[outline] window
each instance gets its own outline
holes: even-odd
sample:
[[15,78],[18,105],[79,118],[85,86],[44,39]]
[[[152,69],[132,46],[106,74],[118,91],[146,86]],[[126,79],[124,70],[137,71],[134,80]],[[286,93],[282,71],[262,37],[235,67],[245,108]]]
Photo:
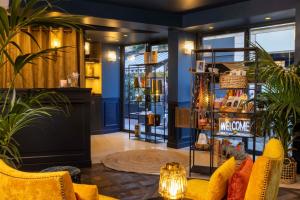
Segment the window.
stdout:
[[[203,44],[203,48],[207,49],[212,48],[243,48],[244,46],[244,32],[240,32],[238,33],[227,34],[217,35],[213,36],[203,37],[202,44]],[[243,61],[244,59],[244,53],[242,52],[232,52],[228,53],[218,53],[216,56],[216,61],[219,62],[226,62]],[[209,53],[205,59],[206,61],[210,59]]]
[[290,24],[285,24],[263,27],[262,27],[250,29],[250,41],[255,44],[258,44],[263,47],[266,51],[270,53],[275,61],[282,62],[286,67],[294,62],[295,40],[295,24],[293,23],[288,23]]

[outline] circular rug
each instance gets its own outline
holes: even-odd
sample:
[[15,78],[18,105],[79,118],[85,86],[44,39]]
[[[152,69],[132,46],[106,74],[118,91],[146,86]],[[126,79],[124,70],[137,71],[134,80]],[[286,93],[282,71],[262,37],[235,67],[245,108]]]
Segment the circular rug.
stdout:
[[159,174],[160,170],[160,167],[170,162],[177,162],[181,164],[187,168],[188,166],[188,156],[177,152],[168,150],[147,149],[145,150],[132,150],[123,152],[119,152],[115,153],[109,155],[104,158],[103,163],[106,167],[119,171],[131,172],[149,174]]

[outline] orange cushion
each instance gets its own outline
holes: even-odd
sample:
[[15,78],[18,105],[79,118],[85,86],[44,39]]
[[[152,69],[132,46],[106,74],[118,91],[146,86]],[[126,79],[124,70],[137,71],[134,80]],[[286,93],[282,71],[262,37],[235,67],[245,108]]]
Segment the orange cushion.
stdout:
[[227,200],[244,200],[245,195],[250,177],[253,165],[253,162],[251,158],[249,157],[244,160],[239,168],[233,175],[230,179],[229,182],[228,191]]

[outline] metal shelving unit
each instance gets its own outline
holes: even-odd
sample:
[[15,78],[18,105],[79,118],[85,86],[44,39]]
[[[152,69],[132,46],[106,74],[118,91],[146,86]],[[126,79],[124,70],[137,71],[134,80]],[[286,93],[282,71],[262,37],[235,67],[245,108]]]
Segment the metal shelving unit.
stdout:
[[[249,84],[247,88],[217,88],[218,80],[219,77],[215,74],[210,72],[195,72],[195,66],[190,70],[192,75],[191,84],[192,88],[191,93],[191,107],[190,105],[191,113],[191,124],[192,130],[190,140],[190,176],[192,172],[210,174],[217,168],[214,165],[214,142],[209,144],[210,160],[209,167],[195,165],[195,152],[200,150],[195,145],[197,138],[201,132],[206,132],[209,138],[212,142],[217,138],[226,138],[230,139],[239,138],[246,143],[245,145],[247,149],[248,142],[248,138],[253,140],[252,153],[251,152],[254,161],[257,154],[256,147],[256,138],[258,137],[257,118],[258,110],[256,98],[257,98],[257,92],[259,92],[259,83],[257,82],[258,66],[256,48],[221,48],[219,49],[205,49],[193,50],[193,58],[195,65],[197,59],[205,59],[202,57],[209,58],[201,54],[209,53],[211,62],[209,62],[210,67],[212,67],[213,72],[215,67],[217,69],[222,62],[216,62],[216,57],[220,58],[220,54],[224,53],[228,52],[243,52],[249,55],[253,55],[254,59],[251,61],[255,66],[255,79],[253,83],[254,87],[250,89]],[[253,103],[254,107],[253,112],[248,112],[244,113],[240,112],[227,112],[218,110],[214,108],[214,100],[217,91],[225,92],[228,90],[243,90],[244,93],[252,91],[254,96],[253,97]],[[216,122],[220,117],[225,115],[229,116],[233,116],[242,115],[250,119],[252,123],[251,132],[249,135],[228,134],[222,134],[218,133]],[[197,107],[197,89],[196,81],[202,79],[208,80],[208,87],[209,101],[208,106],[206,112],[210,120],[210,124],[208,129],[198,129],[194,124],[197,120],[197,115],[199,111]],[[216,54],[219,54],[217,57]]]
[[[167,61],[157,63],[139,64],[135,64],[129,65],[127,70],[131,70],[134,69],[138,71],[137,77],[143,76],[148,84],[146,87],[139,87],[135,88],[131,86],[132,79],[130,75],[129,77],[128,90],[129,94],[128,111],[129,127],[128,131],[129,135],[129,139],[141,140],[154,143],[165,142],[166,138],[166,120],[165,116],[166,112],[166,69]],[[162,78],[162,94],[159,94],[161,99],[157,101],[152,97],[158,94],[151,94],[152,87],[151,80],[157,80]],[[147,124],[147,115],[151,112],[154,116],[158,114],[157,106],[161,106],[163,110],[160,119],[160,125],[151,125]],[[131,122],[134,115],[137,122],[141,126],[146,127],[137,138],[131,129],[132,125],[135,126]],[[163,66],[163,77],[157,77],[157,69]],[[143,91],[142,100],[136,100],[135,94],[141,94]],[[132,111],[131,105],[137,105],[137,111]],[[162,129],[162,133],[158,133],[158,129]],[[145,94],[145,89],[148,90],[149,94]],[[145,96],[149,95],[147,99]],[[151,76],[148,75],[151,73]],[[142,70],[143,72],[139,72]]]

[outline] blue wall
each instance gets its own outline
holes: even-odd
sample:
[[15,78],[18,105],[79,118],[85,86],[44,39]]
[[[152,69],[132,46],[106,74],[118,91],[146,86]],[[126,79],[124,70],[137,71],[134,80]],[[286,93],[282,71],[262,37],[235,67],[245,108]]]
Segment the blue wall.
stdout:
[[[103,44],[102,47],[102,75],[102,97],[105,98],[120,98],[120,58],[119,60],[120,54],[120,50],[118,46],[114,45]],[[115,62],[111,62],[107,60],[107,52],[109,51],[116,51],[117,55],[117,61]]]

